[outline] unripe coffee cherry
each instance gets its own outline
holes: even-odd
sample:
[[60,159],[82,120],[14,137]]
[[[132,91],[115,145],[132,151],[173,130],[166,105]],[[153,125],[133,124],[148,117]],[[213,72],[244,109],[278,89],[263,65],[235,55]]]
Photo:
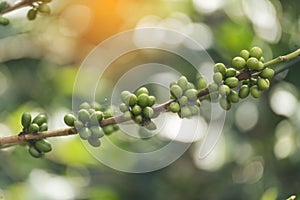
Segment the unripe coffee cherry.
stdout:
[[177,84],[180,85],[178,86],[182,88],[182,90],[186,90],[188,86],[188,81],[186,77],[184,76],[182,76],[178,79]]
[[149,108],[148,106],[144,108],[143,111],[144,116],[148,118],[152,118],[154,114],[154,110],[150,107]]
[[148,106],[152,107],[155,103],[156,101],[156,97],[154,96],[148,96]]
[[39,12],[43,13],[44,14],[50,14],[51,13],[51,9],[49,5],[45,3],[41,3],[43,4],[40,4],[38,8],[37,8]]
[[180,105],[181,106],[186,105],[188,101],[188,100],[187,96],[183,96],[179,98],[178,101]]
[[100,138],[104,136],[104,135],[101,128],[98,126],[92,126],[90,129],[92,133],[92,137],[95,138]]
[[189,107],[189,108],[191,112],[191,116],[192,114],[194,116],[199,114],[200,112],[200,110],[198,106],[194,105],[192,106]]
[[45,131],[49,130],[48,129],[48,124],[47,123],[43,123],[40,127],[39,125],[39,130],[40,132]]
[[83,102],[79,107],[79,109],[83,109],[87,110],[91,109],[91,107],[89,103],[85,102]]
[[260,74],[259,76],[262,78],[269,79],[271,79],[273,77],[275,73],[273,69],[269,68],[265,68]]
[[28,20],[34,20],[36,18],[37,14],[37,10],[32,8],[33,9],[31,9],[27,12],[27,16]]
[[226,78],[224,82],[224,83],[230,87],[230,88],[234,88],[238,86],[239,82],[238,78],[234,77],[228,77],[230,78]]
[[29,129],[28,129],[30,133],[37,133],[39,130],[39,125],[35,123],[32,123],[29,127]]
[[178,113],[180,110],[180,106],[178,102],[172,102],[169,107],[170,111],[174,113]]
[[46,153],[51,151],[52,149],[51,144],[46,140],[43,139],[36,141],[34,145],[38,151],[39,150],[41,152],[42,152]]
[[74,121],[75,123],[76,117],[72,114],[68,114],[64,116],[64,121],[66,125],[73,127],[74,125]]
[[235,59],[234,57],[232,61],[232,65],[235,69],[239,70],[243,69],[245,67],[246,63],[245,59],[241,57],[235,57]]
[[141,115],[137,115],[136,117],[135,115],[134,121],[139,124],[141,124],[143,121],[143,117]]
[[230,110],[231,106],[231,103],[227,100],[228,99],[224,97],[220,99],[219,102],[220,106],[225,110]]
[[251,87],[250,90],[251,95],[255,98],[259,98],[261,96],[261,92],[256,85],[255,85]]
[[205,89],[207,86],[207,80],[203,77],[199,77],[196,81],[196,87],[198,90]]
[[213,78],[214,82],[218,84],[222,82],[223,80],[223,76],[220,72],[216,72],[215,74],[214,72]]
[[86,127],[83,127],[79,132],[80,137],[84,140],[87,140],[90,136],[91,138],[92,133],[90,129]]
[[263,53],[261,48],[257,47],[254,47],[250,49],[250,56],[252,57],[256,57],[254,58],[260,59]]
[[226,70],[226,77],[232,77],[236,76],[237,71],[233,68],[229,68],[227,69]]
[[253,57],[252,57],[248,59],[247,62],[247,67],[250,69],[255,70],[253,69],[258,69],[259,67],[259,62],[257,58]]
[[189,89],[185,92],[185,96],[187,96],[187,98],[191,101],[195,101],[197,99],[197,95],[198,93],[196,89]]
[[36,124],[40,125],[47,122],[47,116],[43,114],[41,114],[37,115],[33,120],[33,123],[37,123]]
[[149,92],[147,88],[146,87],[142,87],[138,89],[135,93],[137,97],[142,94],[146,94],[149,95]]
[[173,85],[170,89],[171,95],[176,98],[180,98],[182,96],[183,92],[182,88],[178,85]]
[[138,100],[137,101],[138,105],[140,105],[142,107],[146,107],[148,104],[148,95],[146,94],[142,94],[138,96]]
[[8,25],[9,24],[9,20],[7,18],[3,17],[0,15],[0,24],[4,26]]
[[31,114],[26,112],[22,114],[21,121],[22,126],[26,129],[28,129],[31,123]]
[[214,72],[220,72],[224,77],[226,74],[226,66],[222,63],[216,63],[214,67]]
[[126,120],[130,120],[132,117],[132,113],[130,111],[126,111],[125,113],[124,111],[123,118]]
[[239,91],[239,97],[242,99],[246,98],[249,94],[250,93],[250,89],[248,85],[242,85]]
[[84,126],[84,125],[81,121],[77,120],[74,122],[74,126],[77,132],[79,132]]
[[99,125],[99,123],[98,118],[96,113],[94,111],[94,113],[90,115],[89,125]]
[[125,103],[121,103],[119,106],[120,111],[124,113],[124,112],[128,111],[128,108],[126,104]]
[[240,56],[245,60],[247,60],[248,59],[250,55],[249,51],[245,50],[243,50],[240,52]]
[[43,156],[44,154],[38,150],[37,150],[35,146],[30,146],[28,152],[29,150],[30,155],[34,157],[35,158],[39,158]]
[[187,90],[190,89],[195,89],[195,85],[193,83],[189,82],[188,81]]
[[259,78],[257,82],[258,89],[264,91],[268,89],[269,89],[270,85],[270,83],[268,79]]
[[102,127],[102,129],[105,135],[110,135],[114,132],[114,128],[113,125],[109,125]]
[[137,96],[133,94],[129,95],[128,99],[129,97],[128,105],[130,106],[134,106],[137,102]]
[[82,109],[78,111],[78,119],[84,123],[87,123],[90,119],[90,115],[88,111],[84,109]]
[[132,109],[132,113],[137,116],[137,115],[141,114],[142,110],[142,109],[139,105],[135,105]]
[[217,85],[219,84],[213,83],[212,83],[208,85],[209,92],[213,92],[217,91],[219,86]]
[[225,85],[221,85],[219,88],[219,92],[221,96],[225,96],[229,95],[229,94],[231,90],[229,87],[230,86]]
[[235,103],[239,102],[239,96],[237,92],[233,90],[231,90],[231,91],[227,98],[230,102]]
[[151,122],[144,127],[149,130],[153,130],[157,129],[157,128],[156,124],[152,121],[149,121]]
[[260,71],[264,69],[264,65],[260,60],[258,64],[257,70]]
[[129,101],[128,96],[132,95],[132,93],[128,91],[122,91],[121,94],[121,98],[122,102],[126,104],[127,105],[129,105]]
[[88,142],[91,146],[96,147],[100,147],[101,146],[101,142],[98,138],[90,137],[88,140]]
[[263,63],[264,63],[264,57],[262,57],[258,60]]
[[188,106],[185,106],[181,108],[180,115],[181,118],[187,118],[191,116],[192,115],[191,111]]

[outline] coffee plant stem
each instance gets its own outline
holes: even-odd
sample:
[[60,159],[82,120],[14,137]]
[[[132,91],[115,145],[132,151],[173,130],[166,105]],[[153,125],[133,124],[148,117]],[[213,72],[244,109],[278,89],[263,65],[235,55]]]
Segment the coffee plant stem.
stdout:
[[35,1],[33,0],[25,0],[21,1],[13,5],[9,6],[5,9],[0,12],[0,14],[5,14],[15,10],[19,9],[23,7],[29,6]]
[[[20,144],[24,144],[30,140],[47,138],[52,137],[56,137],[72,135],[77,134],[75,128],[64,128],[66,129],[61,129],[49,131],[45,131],[34,134],[23,134],[22,132],[17,135],[13,136],[4,137],[0,138],[0,149],[6,148],[15,145]],[[297,50],[289,54],[282,56],[276,58],[265,63],[263,67],[268,67],[287,61],[297,58],[300,54],[300,49]],[[113,124],[126,122],[130,120],[124,118],[122,115],[108,118],[101,121],[100,126],[102,127]],[[154,112],[159,112],[168,111],[170,104],[175,100],[168,100],[168,101],[153,107]],[[255,71],[250,73],[242,73],[237,76],[238,80],[243,80],[248,79],[251,75],[251,73],[255,73]],[[209,89],[207,88],[199,91],[196,98],[200,99],[205,95],[209,94]],[[24,6],[32,2],[28,0],[26,1],[22,1],[14,6],[20,7]]]

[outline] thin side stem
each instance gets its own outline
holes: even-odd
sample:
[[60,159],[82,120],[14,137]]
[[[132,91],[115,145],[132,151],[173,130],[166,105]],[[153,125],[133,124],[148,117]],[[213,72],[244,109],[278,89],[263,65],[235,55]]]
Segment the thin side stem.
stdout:
[[[64,128],[66,129],[61,129],[57,130],[40,132],[41,133],[35,134],[20,134],[15,136],[11,136],[0,138],[0,149],[3,148],[18,144],[23,144],[30,140],[46,138],[51,137],[56,137],[72,135],[77,134],[75,128]],[[300,54],[300,49],[297,49],[297,50],[289,54],[282,56],[280,56],[276,58],[265,63],[265,67],[269,67],[277,64],[297,58]],[[126,119],[121,115],[113,117],[112,117],[101,121],[100,126],[103,127],[109,125],[113,125],[113,124],[126,122],[131,120]],[[164,111],[168,112],[169,106],[175,100],[168,100],[168,101],[158,105],[153,108],[155,112],[164,112]],[[210,93],[208,88],[199,91],[197,96],[200,100],[206,95],[210,94]],[[245,80],[249,78],[251,74],[247,73],[244,72],[236,77],[240,80]],[[255,73],[257,72],[252,72]]]
[[22,1],[21,1],[13,5],[9,6],[5,9],[0,12],[0,14],[5,14],[10,12],[21,8],[24,7],[32,5],[32,3],[35,1],[31,0],[24,0]]

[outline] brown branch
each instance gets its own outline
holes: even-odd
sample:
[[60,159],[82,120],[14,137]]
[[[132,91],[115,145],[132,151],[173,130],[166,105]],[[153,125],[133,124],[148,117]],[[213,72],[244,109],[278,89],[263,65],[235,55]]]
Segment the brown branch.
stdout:
[[[3,148],[18,144],[23,144],[30,140],[46,138],[51,137],[55,137],[72,135],[77,134],[77,131],[73,128],[64,128],[66,129],[61,129],[57,130],[40,132],[41,133],[35,134],[19,134],[19,135],[0,138],[0,149]],[[272,60],[265,63],[265,67],[267,67],[286,61],[296,58],[300,55],[300,49],[297,50],[284,56],[280,56],[277,58]],[[103,127],[109,125],[113,125],[113,124],[126,122],[131,120],[126,119],[121,115],[113,117],[112,117],[101,121],[100,126]],[[153,108],[155,112],[159,112],[168,111],[169,107],[170,104],[176,100],[168,100],[168,101],[158,105]],[[236,76],[240,81],[245,80],[251,77],[251,75],[257,73],[257,71],[250,71],[248,72],[243,72]],[[197,95],[198,99],[203,100],[203,98],[200,98],[210,93],[208,88],[205,89],[201,90],[200,90]]]
[[31,4],[35,1],[33,0],[25,0],[21,1],[13,5],[9,6],[5,9],[0,12],[0,14],[5,14],[18,9],[28,6],[33,5]]

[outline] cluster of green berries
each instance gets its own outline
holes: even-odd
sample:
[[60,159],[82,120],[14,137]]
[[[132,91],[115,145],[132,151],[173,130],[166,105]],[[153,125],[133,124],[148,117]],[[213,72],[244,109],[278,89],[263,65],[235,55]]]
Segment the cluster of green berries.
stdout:
[[[21,134],[38,134],[39,132],[46,131],[48,130],[47,117],[45,114],[41,114],[37,115],[32,121],[32,117],[30,113],[24,112],[21,118],[21,123],[23,127],[23,130]],[[47,140],[43,139],[40,139],[36,140],[32,140],[28,141],[29,151],[30,155],[31,155],[36,158],[40,158],[41,157],[45,155],[43,154],[50,152],[52,149],[51,145]]]
[[36,19],[38,13],[43,14],[49,14],[51,13],[51,9],[49,5],[48,4],[53,0],[39,0],[37,1],[33,1],[31,5],[32,7],[27,13],[27,17],[29,20],[33,20]]
[[156,100],[155,96],[149,95],[149,90],[145,87],[141,87],[134,92],[136,93],[132,93],[128,91],[124,91],[121,93],[121,97],[122,103],[120,103],[119,108],[120,110],[123,114],[124,119],[128,120],[131,119],[138,124],[139,124],[150,130],[155,130],[156,128],[156,124],[150,119],[156,117],[158,113],[155,113],[153,107],[156,101]]
[[80,136],[84,140],[88,140],[89,144],[95,147],[100,147],[101,143],[99,139],[105,135],[109,135],[118,130],[119,130],[118,125],[109,125],[102,127],[100,125],[102,120],[109,118],[113,116],[112,109],[108,108],[104,109],[101,105],[95,102],[91,104],[85,102],[80,105],[79,110],[77,113],[77,117],[72,114],[68,114],[64,116],[64,120],[65,124],[71,127],[74,127]]
[[[0,13],[4,10],[9,7],[9,5],[6,1],[2,1],[1,3],[0,1]],[[1,25],[5,26],[9,24],[9,20],[1,15],[0,16],[0,25]]]
[[[199,114],[200,110],[199,108],[201,103],[199,99],[198,98],[198,87],[196,88],[194,84],[188,81],[186,77],[185,76],[181,76],[178,80],[179,81],[170,83],[170,87],[171,99],[175,99],[174,100],[171,104],[170,103],[169,110],[174,113],[178,113],[179,117],[184,118],[186,118]],[[206,80],[202,77],[197,80],[197,83],[200,83],[201,87],[199,88],[203,88],[201,84],[206,84]]]
[[[266,68],[263,63],[264,61],[262,49],[258,47],[254,47],[249,50],[242,50],[239,56],[234,57],[232,60],[232,68],[228,68],[222,63],[216,63],[214,69],[214,74],[213,78],[214,82],[209,85],[210,95],[215,94],[215,99],[218,99],[221,107],[226,110],[229,110],[231,107],[231,103],[237,103],[241,97],[241,100],[245,98],[250,94],[255,98],[259,98],[262,92],[268,89],[270,85],[270,80],[274,75],[274,70],[270,68]],[[240,73],[245,73],[247,76],[247,78],[239,78]],[[221,98],[218,98],[220,94]]]

